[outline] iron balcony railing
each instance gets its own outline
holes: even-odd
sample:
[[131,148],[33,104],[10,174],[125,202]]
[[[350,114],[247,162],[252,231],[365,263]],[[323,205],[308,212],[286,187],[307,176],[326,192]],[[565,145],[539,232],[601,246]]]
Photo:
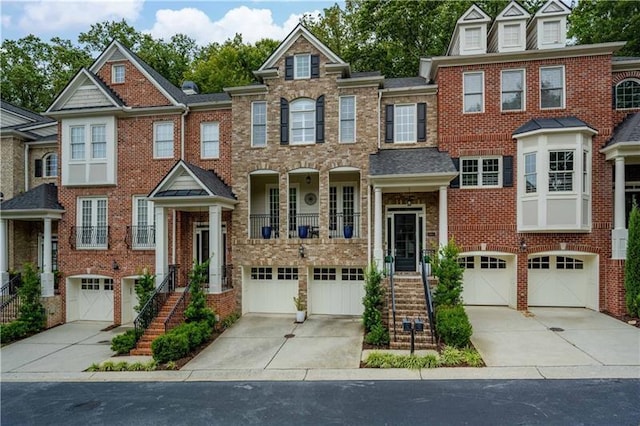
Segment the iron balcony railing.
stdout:
[[329,215],[329,232],[330,238],[358,238],[360,231],[360,213],[337,213]]
[[289,238],[319,238],[319,213],[300,213],[302,214],[290,215],[289,218]]
[[279,226],[280,220],[278,215],[262,214],[250,214],[250,238],[256,239],[259,238],[269,239],[274,238],[279,238]]
[[70,243],[74,249],[107,249],[109,246],[109,226],[76,226],[71,229]]
[[151,225],[147,225],[145,226],[128,226],[125,238],[125,241],[128,247],[134,249],[155,249],[155,226]]
[[175,290],[177,265],[169,265],[169,272],[161,283],[152,294],[150,298],[141,309],[134,321],[134,325],[136,340],[138,340],[156,317],[171,293]]

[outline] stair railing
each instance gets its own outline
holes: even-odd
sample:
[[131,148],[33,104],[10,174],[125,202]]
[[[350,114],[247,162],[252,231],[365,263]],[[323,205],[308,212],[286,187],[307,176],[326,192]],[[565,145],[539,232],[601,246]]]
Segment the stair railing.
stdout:
[[20,310],[21,301],[18,295],[18,289],[22,283],[20,274],[17,274],[10,279],[7,283],[0,288],[0,298],[1,302],[0,307],[0,322],[5,323],[10,322],[18,318]]
[[431,331],[431,337],[432,343],[435,343],[435,336],[436,332],[434,315],[433,302],[431,291],[428,281],[428,275],[427,266],[430,265],[430,258],[429,254],[433,254],[431,251],[424,250],[420,259],[421,270],[421,274],[425,297],[425,301],[427,313],[429,324]]
[[[176,326],[176,323],[181,323],[185,320],[184,313],[190,300],[190,293],[191,283],[189,283],[167,317],[164,322],[164,328],[166,333],[170,330]],[[176,321],[174,318],[180,313],[181,317],[180,321]],[[177,309],[180,307],[182,309]]]
[[134,325],[136,340],[137,341],[155,318],[168,298],[170,293],[175,290],[177,265],[169,265],[169,272],[161,283],[152,294],[150,298],[141,309],[134,321]]
[[389,277],[390,286],[391,292],[392,310],[393,332],[393,337],[395,342],[397,340],[396,331],[396,301],[395,297],[394,274],[394,258],[390,254],[385,257],[385,262],[387,266],[387,273]]

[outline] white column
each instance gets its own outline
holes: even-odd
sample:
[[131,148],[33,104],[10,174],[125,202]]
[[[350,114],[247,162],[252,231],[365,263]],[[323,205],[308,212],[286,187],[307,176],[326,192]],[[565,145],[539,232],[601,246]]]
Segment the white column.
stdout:
[[615,157],[615,170],[614,174],[615,180],[614,187],[614,228],[612,231],[612,259],[625,259],[627,246],[628,232],[626,228],[625,199],[625,161],[624,157]]
[[155,235],[156,239],[155,258],[155,266],[156,286],[160,285],[168,272],[168,229],[167,212],[165,207],[161,207],[155,206]]
[[44,297],[52,297],[54,294],[54,277],[52,271],[52,218],[44,218],[44,230],[43,253],[43,270],[41,274],[41,295]]
[[382,237],[383,233],[383,219],[382,196],[382,191],[380,187],[375,187],[374,190],[374,259],[380,270],[384,268],[384,262],[383,239]]
[[224,267],[223,263],[222,226],[222,208],[218,205],[209,206],[209,243],[210,251],[209,256],[210,260],[209,271],[209,289],[210,293],[220,293],[222,290],[222,268]]
[[8,265],[8,221],[5,219],[1,219],[0,222],[0,274],[1,280],[0,285],[4,285],[9,280]]
[[439,242],[440,248],[448,243],[448,224],[447,201],[447,187],[442,185],[439,189]]

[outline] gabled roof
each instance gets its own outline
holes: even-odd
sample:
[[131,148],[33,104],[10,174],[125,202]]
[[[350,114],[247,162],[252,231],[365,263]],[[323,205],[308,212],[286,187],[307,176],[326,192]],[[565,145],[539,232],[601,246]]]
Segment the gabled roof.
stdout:
[[13,198],[2,202],[0,205],[0,211],[4,212],[15,211],[25,211],[29,210],[42,211],[64,211],[64,207],[59,202],[57,196],[57,186],[52,183],[44,183],[23,193],[19,194]]
[[541,7],[540,7],[534,16],[534,18],[549,16],[557,16],[568,15],[571,13],[571,9],[565,5],[563,1],[559,0],[549,0]]
[[16,117],[24,123],[17,124],[10,126],[6,126],[3,119],[0,119],[0,124],[3,128],[8,127],[18,128],[32,126],[35,124],[52,123],[53,120],[31,111],[17,106],[9,102],[0,99],[0,108],[2,111],[2,116],[9,114]]
[[[198,167],[183,160],[179,160],[151,192],[148,197],[153,199],[172,197],[213,197],[224,198],[233,201],[237,200],[229,186],[225,184],[215,172]],[[174,185],[180,177],[184,177],[188,180],[187,185]]]
[[446,174],[456,175],[458,173],[448,153],[438,151],[438,149],[433,147],[419,148],[395,149],[381,150],[375,154],[370,154],[369,158],[370,176],[409,175]]
[[446,55],[450,55],[460,36],[460,27],[470,24],[487,24],[491,21],[491,17],[478,6],[474,4],[468,8],[457,21],[447,50]]
[[597,134],[597,131],[590,125],[574,116],[567,116],[569,117],[549,118],[540,118],[532,119],[527,122],[514,131],[512,135],[515,137],[525,134],[538,131],[549,131],[571,129],[583,129],[589,131],[590,133]]
[[[107,103],[106,107],[118,108],[122,107],[124,104],[117,94],[110,89],[103,81],[92,72],[85,68],[81,68],[69,82],[58,96],[54,100],[46,112],[49,113],[62,110],[65,104],[81,86],[91,85],[95,87],[104,96],[103,100]],[[100,105],[101,107],[105,107],[105,105]]]
[[512,0],[498,15],[495,19],[497,21],[502,21],[520,19],[527,19],[531,16],[529,12],[519,3],[515,0]]
[[622,142],[635,142],[640,143],[640,112],[636,112],[628,115],[615,129],[611,137],[607,142],[605,146],[610,146]]

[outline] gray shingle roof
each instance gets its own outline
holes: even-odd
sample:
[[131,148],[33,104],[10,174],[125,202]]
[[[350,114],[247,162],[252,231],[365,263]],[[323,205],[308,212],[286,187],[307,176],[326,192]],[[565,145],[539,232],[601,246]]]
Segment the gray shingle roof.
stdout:
[[236,198],[229,186],[225,184],[219,176],[214,172],[210,170],[206,170],[192,164],[185,162],[186,167],[193,172],[195,176],[215,195],[235,200]]
[[11,199],[5,201],[0,204],[0,210],[58,210],[63,211],[64,207],[58,202],[57,193],[57,185],[50,183],[44,183],[26,192],[20,194]]
[[405,77],[403,78],[385,78],[383,84],[385,88],[401,88],[406,87],[425,86],[429,84],[426,79],[422,77]]
[[425,148],[410,148],[404,149],[382,150],[375,154],[369,155],[370,176],[376,176],[420,174],[435,174],[448,173],[457,174],[457,171],[448,153],[439,152],[437,148],[429,147]]
[[123,106],[124,104],[123,100],[119,97],[117,93],[110,88],[101,78],[94,74],[89,70],[87,69],[88,73],[95,83],[100,86],[115,103],[120,106]]
[[351,78],[358,78],[371,77],[380,76],[381,75],[380,71],[370,71],[368,72],[352,72],[351,74]]
[[23,127],[27,125],[32,125],[35,123],[43,123],[55,121],[53,120],[26,109],[19,107],[8,102],[0,99],[0,106],[1,108],[23,116],[29,119],[33,120],[33,122],[13,127]]
[[513,132],[513,136],[520,134],[543,129],[558,129],[569,128],[588,127],[593,129],[593,127],[574,116],[568,116],[570,117],[548,118],[538,118],[528,121]]
[[187,95],[186,96],[185,100],[188,105],[200,103],[213,102],[230,101],[231,97],[225,92],[221,93],[201,94]]
[[613,134],[605,146],[612,145],[619,142],[640,142],[640,112],[636,112],[628,115],[614,130]]

